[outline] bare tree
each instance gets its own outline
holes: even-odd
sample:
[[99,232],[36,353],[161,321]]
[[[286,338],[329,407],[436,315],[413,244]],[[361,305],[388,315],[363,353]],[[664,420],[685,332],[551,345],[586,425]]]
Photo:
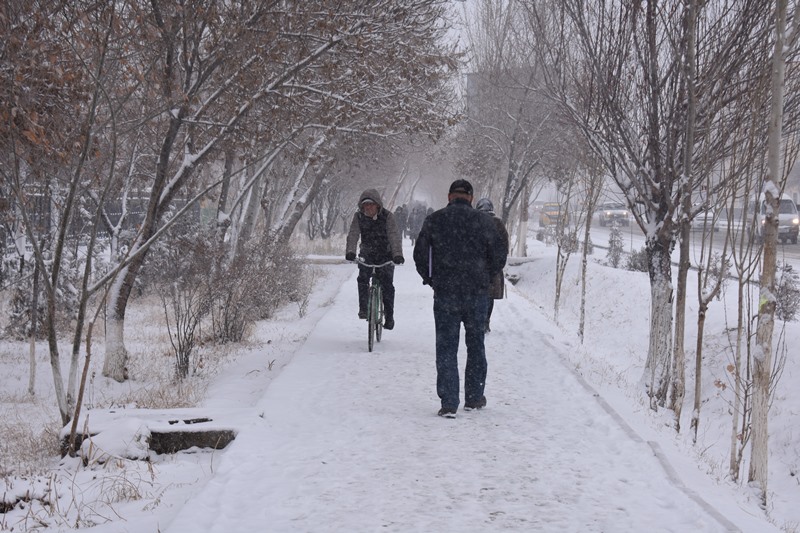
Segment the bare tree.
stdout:
[[[758,83],[748,85],[749,80],[758,80],[761,65],[752,59],[762,57],[765,46],[764,2],[738,2],[735,10],[727,3],[701,4],[648,1],[634,4],[607,1],[593,2],[573,0],[556,3],[527,4],[533,33],[538,39],[543,72],[552,97],[562,105],[564,115],[570,116],[596,154],[602,160],[626,198],[634,218],[645,234],[651,287],[650,343],[643,377],[653,408],[665,404],[672,380],[673,330],[673,301],[671,253],[689,223],[701,208],[692,199],[715,167],[728,156],[732,148],[731,133],[741,127],[745,118],[750,116],[749,101],[758,101]],[[692,65],[686,64],[689,48],[698,50]]]
[[499,197],[501,208],[499,215],[508,227],[512,210],[516,210],[522,222],[526,220],[529,191],[534,181],[547,178],[551,180],[560,173],[544,170],[557,147],[564,146],[560,125],[553,117],[554,105],[541,95],[538,88],[539,74],[535,62],[530,60],[530,51],[522,41],[522,20],[515,0],[480,0],[466,25],[471,54],[470,73],[467,77],[467,98],[466,121],[459,127],[457,144],[461,147],[457,167],[461,174],[469,177],[489,196]]
[[343,214],[342,196],[341,191],[329,178],[323,183],[321,192],[312,202],[308,220],[307,235],[312,239],[317,238],[328,239],[332,234],[339,219]]
[[[85,259],[72,270],[67,262],[71,224],[75,221],[86,182],[93,186],[97,177],[96,152],[101,144],[93,135],[98,123],[100,102],[105,99],[101,81],[108,75],[107,60],[110,38],[117,16],[115,6],[84,5],[80,3],[52,6],[30,15],[27,6],[15,3],[6,5],[1,19],[9,25],[5,29],[8,45],[4,50],[9,77],[4,85],[10,92],[8,101],[19,104],[11,114],[16,120],[3,121],[2,140],[7,150],[0,164],[4,180],[11,188],[44,288],[46,329],[57,402],[62,421],[67,423],[75,406],[78,362],[81,344],[81,332],[92,292],[88,288],[97,230],[90,234]],[[57,315],[66,293],[76,305],[71,310],[76,321],[68,383],[64,385],[58,346]],[[57,198],[44,215],[37,212],[30,193],[39,190],[47,190],[47,196]],[[40,67],[38,56],[59,58],[58,68]],[[52,76],[62,77],[64,91],[52,91],[62,83],[49,80]],[[113,160],[113,141],[107,145]],[[107,191],[108,187],[101,187],[97,190]]]
[[[687,278],[689,269],[690,233],[691,219],[687,216],[681,220],[679,231],[680,258],[679,263],[676,301],[675,340],[670,370],[672,383],[671,406],[675,414],[675,430],[680,431],[680,417],[685,391],[685,357],[684,341],[685,337]],[[697,102],[696,71],[698,6],[696,0],[687,0],[683,18],[685,50],[683,66],[686,104],[687,106],[682,168],[689,170],[694,168],[694,142],[697,120]],[[691,192],[683,194],[682,209],[684,213],[691,214],[693,206],[693,196]],[[696,178],[694,173],[688,175],[687,191],[694,189],[691,180]],[[695,391],[699,391],[697,382]]]
[[[391,136],[420,130],[436,138],[450,120],[445,82],[455,64],[455,54],[438,40],[447,28],[439,23],[443,5],[435,0],[359,2],[340,2],[333,14],[325,2],[240,1],[227,3],[153,1],[149,2],[64,2],[52,4],[11,1],[0,5],[3,120],[0,124],[0,175],[14,233],[24,255],[24,240],[31,246],[43,289],[44,316],[59,412],[65,423],[75,410],[78,361],[90,304],[110,303],[104,373],[120,381],[127,377],[123,330],[126,306],[151,246],[200,199],[235,175],[236,154],[260,162],[291,149],[308,168],[320,169],[310,149],[320,139],[338,139],[345,135]],[[136,191],[148,191],[135,237],[110,264],[97,264],[98,232],[103,227],[116,240],[125,224],[127,200]],[[59,355],[57,322],[65,307],[74,322],[70,368],[66,387]],[[109,200],[120,201],[118,217],[109,216]],[[298,217],[290,216],[282,228],[285,235]],[[78,238],[86,255],[76,256]]]
[[[342,134],[392,135],[421,129],[435,135],[447,124],[443,87],[454,58],[437,41],[445,29],[438,22],[444,6],[433,0],[419,0],[401,5],[391,0],[371,3],[341,2],[335,11],[317,6],[318,2],[246,2],[219,15],[206,10],[174,9],[169,3],[153,2],[137,14],[156,54],[140,67],[161,76],[155,107],[163,110],[153,123],[158,157],[153,166],[148,209],[139,234],[131,247],[133,260],[123,270],[110,296],[112,313],[109,317],[104,374],[119,380],[125,379],[126,351],[122,337],[125,311],[131,290],[145,259],[148,243],[168,214],[171,202],[196,179],[202,166],[213,164],[226,142],[249,134],[262,141],[266,149],[250,150],[251,160],[260,162],[233,206],[258,205],[267,188],[262,185],[277,156],[292,146],[298,158],[271,221],[267,229],[284,240],[288,238],[324,178],[315,158]],[[438,113],[442,122],[429,119]],[[424,50],[425,61],[417,61]]]
[[579,327],[578,333],[581,343],[584,343],[585,321],[586,297],[588,258],[593,245],[591,241],[591,231],[593,216],[602,190],[602,184],[605,177],[601,169],[592,164],[591,157],[587,167],[587,176],[584,182],[584,193],[581,195],[584,199],[584,231],[581,264],[581,293]]
[[577,233],[581,225],[580,223],[581,213],[576,217],[571,218],[571,206],[578,202],[575,198],[579,180],[577,167],[573,167],[568,175],[560,180],[559,197],[560,212],[555,225],[556,260],[555,285],[553,308],[554,312],[554,319],[557,323],[559,313],[564,276],[570,256],[578,250],[578,242]]
[[784,118],[784,95],[786,30],[787,0],[776,0],[774,21],[774,52],[772,58],[771,109],[769,127],[768,156],[768,173],[763,189],[767,207],[763,233],[764,239],[763,257],[759,288],[758,324],[756,334],[756,348],[753,371],[753,403],[751,456],[748,480],[758,486],[762,505],[767,506],[769,441],[768,420],[770,389],[772,378],[772,346],[776,303],[775,297],[776,291],[775,275],[776,271],[778,221],[777,217],[780,194],[785,183],[785,177],[782,156],[782,130]]
[[[706,252],[704,244],[702,248],[700,264],[697,272],[698,295],[697,327],[695,361],[695,382],[694,401],[690,425],[693,441],[696,443],[700,420],[700,415],[702,404],[703,344],[706,318],[710,302],[719,295],[728,272],[727,249],[727,238],[721,255]],[[675,410],[677,431],[680,429],[680,406]],[[713,241],[714,229],[711,229],[709,247]],[[702,256],[703,253],[707,253],[707,259],[704,264]]]

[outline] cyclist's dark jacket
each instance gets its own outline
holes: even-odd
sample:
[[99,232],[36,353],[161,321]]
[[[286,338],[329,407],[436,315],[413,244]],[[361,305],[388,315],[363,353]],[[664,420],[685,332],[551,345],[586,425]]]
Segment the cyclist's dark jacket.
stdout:
[[487,294],[491,278],[504,268],[507,256],[507,247],[491,218],[473,208],[466,199],[456,198],[444,208],[434,212],[426,218],[416,242],[413,255],[416,268],[424,283],[432,285],[435,292],[470,294]]
[[374,219],[367,216],[360,209],[354,214],[347,237],[346,252],[355,252],[357,244],[360,238],[360,250],[359,255],[368,263],[376,264],[391,261],[398,256],[402,257],[402,237],[396,224],[394,214],[384,208],[379,193],[374,189],[367,189],[361,195],[358,203],[360,207],[362,200],[369,199],[378,204],[380,208]]

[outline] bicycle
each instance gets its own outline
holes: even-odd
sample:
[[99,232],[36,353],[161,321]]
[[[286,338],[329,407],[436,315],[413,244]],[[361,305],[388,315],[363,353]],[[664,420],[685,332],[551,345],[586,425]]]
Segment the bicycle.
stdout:
[[371,264],[364,262],[361,258],[357,258],[355,262],[358,264],[371,269],[369,290],[368,293],[367,318],[368,326],[368,349],[371,353],[375,341],[380,342],[383,328],[384,309],[380,281],[375,275],[377,269],[392,264],[392,260],[381,264]]

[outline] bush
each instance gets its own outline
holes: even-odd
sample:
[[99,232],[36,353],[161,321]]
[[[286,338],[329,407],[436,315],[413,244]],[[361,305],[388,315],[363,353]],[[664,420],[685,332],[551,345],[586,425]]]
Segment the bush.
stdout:
[[[194,359],[195,346],[204,340],[210,339],[219,344],[242,341],[257,320],[270,318],[278,307],[287,302],[303,301],[311,290],[304,277],[305,267],[294,255],[288,246],[279,246],[267,235],[243,245],[232,254],[227,243],[220,242],[213,230],[188,222],[176,224],[152,250],[146,267],[147,277],[146,286],[155,289],[162,301],[170,339],[176,358],[176,376],[181,379],[194,372],[199,364]],[[202,339],[202,326],[210,320],[210,334]]]
[[176,358],[176,376],[181,379],[188,376],[192,367],[192,357],[197,340],[196,335],[203,319],[208,315],[213,297],[210,282],[209,271],[213,272],[213,265],[219,262],[223,249],[215,242],[213,235],[205,234],[186,224],[178,224],[153,248],[148,264],[150,273],[159,275],[151,280],[152,285],[157,291],[163,305],[169,336]]
[[[39,341],[47,337],[47,320],[46,311],[47,299],[44,275],[49,275],[38,271],[32,258],[28,260],[17,258],[6,263],[13,263],[16,268],[12,277],[9,273],[7,278],[12,290],[8,321],[3,333],[7,337],[19,340],[27,339],[30,335],[34,293],[34,279],[38,277],[37,315],[36,336]],[[71,332],[72,322],[77,314],[79,289],[86,259],[72,246],[65,247],[59,282],[56,288],[55,327],[57,332]],[[43,250],[46,262],[52,262],[51,253],[47,250]]]
[[648,263],[648,258],[646,249],[644,247],[640,250],[631,252],[627,258],[626,269],[631,271],[649,272]]
[[279,306],[287,302],[299,302],[305,299],[310,291],[310,284],[306,282],[306,267],[295,255],[291,247],[276,245],[270,237],[266,235],[259,240],[249,243],[230,264],[217,270],[214,282],[214,301],[211,311],[212,326],[214,339],[217,343],[237,342],[242,341],[249,329],[255,321],[270,318]]
[[617,268],[619,267],[623,253],[623,242],[622,233],[616,220],[612,225],[609,237],[609,243],[607,255],[608,263],[612,267]]
[[777,267],[776,294],[776,317],[784,321],[793,321],[797,319],[797,312],[800,305],[800,282],[798,279],[798,275],[789,264],[779,263]]
[[584,244],[584,249],[586,250],[586,254],[589,255],[593,255],[594,251],[594,245],[592,239],[591,241],[591,236],[589,236],[587,241]]
[[561,249],[562,253],[568,255],[577,252],[578,248],[578,241],[574,233],[564,233],[557,236],[557,242]]
[[[719,283],[724,286],[724,285],[730,274],[730,263],[718,252],[713,252],[709,262],[709,285],[713,286]],[[721,298],[721,290],[716,296],[717,301]]]
[[[8,311],[7,324],[3,332],[4,336],[11,339],[22,340],[28,339],[31,333],[33,301],[33,268],[29,276],[19,281],[12,289]],[[39,281],[37,304],[36,335],[37,340],[44,340],[46,336],[46,322],[45,295],[43,291],[42,280]]]

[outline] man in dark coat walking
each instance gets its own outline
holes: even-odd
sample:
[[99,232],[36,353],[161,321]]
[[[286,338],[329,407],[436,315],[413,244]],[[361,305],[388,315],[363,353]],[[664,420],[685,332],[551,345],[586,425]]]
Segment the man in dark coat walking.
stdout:
[[464,324],[467,355],[464,385],[465,393],[464,410],[480,409],[487,404],[484,393],[487,368],[484,341],[486,316],[490,281],[505,265],[507,249],[500,234],[491,219],[472,207],[473,187],[468,181],[460,179],[453,182],[449,189],[447,206],[433,213],[426,218],[415,244],[413,255],[416,268],[424,283],[430,285],[434,291],[434,313],[436,340],[437,392],[441,402],[440,416],[454,418],[460,402],[457,356],[461,323]]

